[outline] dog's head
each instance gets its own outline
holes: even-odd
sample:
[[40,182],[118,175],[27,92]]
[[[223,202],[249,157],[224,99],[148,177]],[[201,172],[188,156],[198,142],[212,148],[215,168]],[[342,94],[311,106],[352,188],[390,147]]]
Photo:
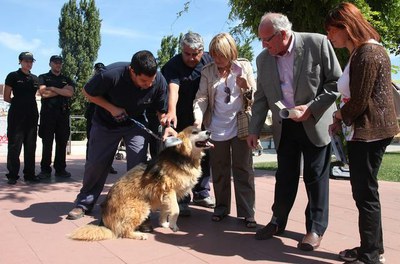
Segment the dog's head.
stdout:
[[177,137],[182,140],[182,143],[176,146],[176,148],[179,148],[181,152],[186,152],[190,156],[195,156],[200,155],[201,157],[202,150],[207,149],[214,146],[209,140],[211,133],[205,130],[204,131],[194,126],[189,126],[179,133]]

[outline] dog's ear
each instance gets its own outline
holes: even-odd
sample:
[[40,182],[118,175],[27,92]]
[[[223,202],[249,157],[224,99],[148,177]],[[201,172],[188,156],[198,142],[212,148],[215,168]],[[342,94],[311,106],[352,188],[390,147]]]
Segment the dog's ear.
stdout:
[[192,148],[192,144],[189,137],[188,137],[182,132],[178,134],[178,138],[182,141],[182,143],[176,146],[176,147],[180,153],[184,155],[189,156],[191,155]]

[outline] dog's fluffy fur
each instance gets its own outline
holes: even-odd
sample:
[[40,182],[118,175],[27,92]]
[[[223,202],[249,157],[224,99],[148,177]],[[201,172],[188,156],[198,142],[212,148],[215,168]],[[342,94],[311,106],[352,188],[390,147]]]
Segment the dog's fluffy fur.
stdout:
[[141,164],[130,170],[115,183],[110,190],[105,200],[102,204],[102,219],[104,226],[86,225],[75,230],[69,237],[75,240],[81,240],[92,241],[116,238],[147,239],[147,235],[138,231],[138,227],[147,217],[151,211],[160,210],[160,224],[164,227],[171,228],[174,232],[178,231],[177,220],[179,213],[179,208],[177,200],[187,195],[197,182],[201,174],[201,168],[200,164],[204,148],[208,148],[210,145],[208,141],[210,134],[208,131],[201,131],[195,127],[188,127],[177,135],[182,140],[182,144],[164,149],[156,159],[147,165]]

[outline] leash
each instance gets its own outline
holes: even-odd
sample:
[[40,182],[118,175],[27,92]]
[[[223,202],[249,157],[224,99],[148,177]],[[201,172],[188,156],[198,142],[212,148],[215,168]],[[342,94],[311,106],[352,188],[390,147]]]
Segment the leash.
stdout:
[[163,141],[163,139],[151,130],[144,125],[138,121],[130,117],[126,117],[133,122],[142,129],[144,130],[152,136],[158,140]]
[[[135,124],[146,131],[147,132],[152,136],[158,140],[164,143],[163,146],[159,151],[160,151],[165,148],[172,147],[178,145],[182,143],[182,140],[176,137],[167,137],[165,141],[151,130],[138,121],[132,118],[128,117],[126,117],[130,120]],[[161,126],[160,127],[161,129]],[[161,130],[162,132],[162,129]]]

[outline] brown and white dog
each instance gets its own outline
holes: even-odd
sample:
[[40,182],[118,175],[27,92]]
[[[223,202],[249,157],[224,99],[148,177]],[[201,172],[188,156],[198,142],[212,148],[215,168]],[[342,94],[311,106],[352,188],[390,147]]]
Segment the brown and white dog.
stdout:
[[178,200],[188,194],[197,182],[201,174],[200,160],[204,154],[203,150],[213,145],[209,142],[210,132],[201,130],[191,125],[179,133],[177,137],[182,140],[181,144],[164,149],[155,160],[146,165],[140,164],[129,171],[113,185],[102,205],[102,219],[104,226],[88,225],[76,229],[69,237],[76,240],[94,241],[115,238],[147,239],[147,235],[136,230],[138,226],[146,219],[151,211],[160,210],[159,221],[162,227],[170,228],[175,232],[179,230],[177,223],[179,212]]

